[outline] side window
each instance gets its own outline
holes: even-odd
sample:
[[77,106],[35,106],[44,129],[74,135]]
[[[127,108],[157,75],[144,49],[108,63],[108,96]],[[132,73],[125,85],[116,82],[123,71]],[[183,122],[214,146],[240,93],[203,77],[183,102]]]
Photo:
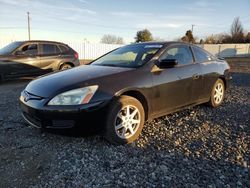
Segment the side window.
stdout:
[[177,47],[172,47],[166,50],[168,51],[164,52],[164,53],[160,59],[176,59],[180,65],[184,65],[193,63],[193,58],[190,48],[187,46],[175,46]]
[[42,55],[49,55],[56,54],[60,53],[60,49],[56,46],[58,45],[50,44],[44,44],[40,45],[42,46]]
[[201,49],[197,47],[192,47],[192,48],[194,52],[195,57],[197,62],[203,62],[212,60],[212,59],[209,54],[204,51]]
[[37,55],[38,53],[38,45],[36,44],[29,44],[24,46],[23,46],[20,51],[22,51],[24,55]]

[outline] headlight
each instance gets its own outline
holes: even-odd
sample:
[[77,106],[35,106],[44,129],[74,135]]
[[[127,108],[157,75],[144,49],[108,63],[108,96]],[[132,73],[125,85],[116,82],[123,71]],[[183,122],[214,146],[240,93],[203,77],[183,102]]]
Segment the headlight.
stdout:
[[51,100],[49,101],[48,105],[74,105],[87,104],[91,99],[95,93],[98,88],[98,86],[96,85],[92,86],[90,86],[82,88],[71,90],[60,94],[55,97]]

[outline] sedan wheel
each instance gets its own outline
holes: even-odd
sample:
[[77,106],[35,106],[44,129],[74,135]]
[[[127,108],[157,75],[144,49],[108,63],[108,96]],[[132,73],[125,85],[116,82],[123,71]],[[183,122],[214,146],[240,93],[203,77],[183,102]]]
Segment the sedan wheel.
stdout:
[[219,106],[222,102],[224,98],[225,89],[224,82],[220,79],[218,79],[214,85],[214,86],[211,93],[210,104],[211,106],[215,107]]
[[116,133],[119,137],[123,139],[127,139],[133,136],[136,132],[139,127],[141,119],[140,116],[139,110],[135,106],[129,105],[127,106],[126,106],[118,112],[115,122],[115,129]]
[[119,144],[131,143],[132,142],[137,139],[143,127],[145,115],[144,114],[144,110],[142,104],[136,99],[132,97],[128,96],[123,96],[116,100],[110,105],[110,108],[108,114],[104,135],[106,139],[112,143]]
[[63,64],[60,68],[60,70],[65,70],[73,68],[72,67],[72,65],[68,64]]

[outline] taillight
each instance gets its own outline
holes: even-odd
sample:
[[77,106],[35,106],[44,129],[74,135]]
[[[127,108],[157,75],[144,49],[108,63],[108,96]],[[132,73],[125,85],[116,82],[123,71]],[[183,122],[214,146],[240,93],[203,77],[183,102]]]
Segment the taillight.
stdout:
[[74,56],[77,60],[78,58],[79,57],[77,51],[74,55]]

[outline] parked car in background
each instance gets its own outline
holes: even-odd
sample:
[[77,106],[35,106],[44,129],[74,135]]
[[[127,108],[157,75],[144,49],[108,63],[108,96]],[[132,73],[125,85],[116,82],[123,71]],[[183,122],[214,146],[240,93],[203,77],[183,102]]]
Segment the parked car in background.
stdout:
[[217,107],[222,103],[225,94],[225,90],[228,86],[228,80],[231,78],[229,70],[230,68],[226,61],[218,59],[201,48],[192,44],[176,42],[168,42],[164,43],[142,43],[134,44],[122,47],[107,54],[94,61],[90,64],[42,77],[29,83],[21,94],[20,99],[24,119],[31,125],[45,129],[48,128],[58,129],[63,128],[70,128],[74,126],[79,126],[92,129],[96,120],[102,120],[95,128],[102,130],[106,139],[113,143],[120,144],[129,143],[137,139],[143,127],[145,121],[174,112],[189,106],[197,105],[203,103],[208,103],[213,107]]
[[71,48],[67,45],[62,43],[49,41],[17,41],[10,44],[0,50],[0,79],[10,78],[14,77],[27,76],[39,75],[47,73],[52,71],[63,70],[78,66],[79,64],[78,53]]

